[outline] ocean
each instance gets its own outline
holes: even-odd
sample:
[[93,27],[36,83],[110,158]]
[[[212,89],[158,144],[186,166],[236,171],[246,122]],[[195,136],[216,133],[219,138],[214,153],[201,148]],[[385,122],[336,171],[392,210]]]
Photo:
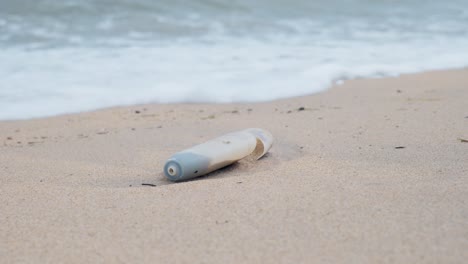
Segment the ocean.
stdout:
[[400,74],[468,66],[468,0],[435,1],[413,0],[341,0],[269,0],[159,0],[0,0],[0,116],[1,120],[32,118],[85,111],[114,106],[147,103],[202,102],[218,103],[235,102],[258,102],[316,93],[346,79],[396,76]]

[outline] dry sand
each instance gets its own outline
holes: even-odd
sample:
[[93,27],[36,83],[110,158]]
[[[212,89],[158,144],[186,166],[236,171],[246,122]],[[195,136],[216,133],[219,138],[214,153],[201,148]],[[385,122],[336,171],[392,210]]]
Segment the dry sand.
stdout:
[[[306,263],[318,262],[339,263],[462,263],[468,259],[468,144],[458,139],[468,139],[468,69],[401,76],[397,78],[348,81],[321,94],[266,103],[214,105],[202,104],[150,105],[117,108],[36,120],[0,122],[0,262],[75,263],[123,262],[128,263]],[[262,127],[272,132],[277,142],[268,156],[255,163],[244,161],[197,180],[174,184],[167,181],[162,174],[163,163],[173,153],[224,133],[250,127]],[[142,186],[145,182],[156,186]]]

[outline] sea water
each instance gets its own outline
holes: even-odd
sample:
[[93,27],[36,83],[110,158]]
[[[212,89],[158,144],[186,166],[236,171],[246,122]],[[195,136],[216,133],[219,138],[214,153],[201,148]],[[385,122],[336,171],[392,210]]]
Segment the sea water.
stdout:
[[0,0],[0,119],[23,119],[84,111],[113,106],[146,103],[201,102],[223,103],[228,102],[256,102],[309,94],[321,91],[342,80],[351,78],[393,76],[398,74],[468,66],[468,0],[435,1],[413,0],[340,0],[185,0]]

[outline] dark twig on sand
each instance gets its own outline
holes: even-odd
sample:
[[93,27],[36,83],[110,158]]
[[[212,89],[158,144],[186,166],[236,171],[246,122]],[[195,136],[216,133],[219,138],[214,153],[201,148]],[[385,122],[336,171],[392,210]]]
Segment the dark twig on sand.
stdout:
[[143,183],[140,185],[144,186],[148,186],[155,187],[158,185],[147,183]]

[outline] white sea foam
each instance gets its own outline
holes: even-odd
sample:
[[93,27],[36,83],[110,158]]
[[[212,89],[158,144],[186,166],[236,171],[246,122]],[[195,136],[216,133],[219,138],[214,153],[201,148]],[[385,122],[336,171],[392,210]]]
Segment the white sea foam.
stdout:
[[[74,8],[83,8],[86,16],[77,25],[68,23],[67,16],[56,18],[45,15],[35,24],[35,16],[3,15],[0,23],[0,62],[0,119],[17,119],[46,116],[83,111],[112,106],[155,102],[160,103],[187,102],[256,102],[309,94],[321,91],[342,80],[360,77],[394,76],[398,74],[468,66],[468,30],[466,24],[468,14],[449,6],[443,19],[425,15],[433,9],[441,12],[439,6],[426,7],[420,14],[412,13],[406,16],[409,6],[394,11],[400,16],[390,16],[381,20],[378,15],[367,17],[352,13],[337,17],[317,13],[317,20],[306,16],[304,11],[292,19],[288,12],[297,13],[295,8],[283,12],[280,7],[265,15],[263,9],[246,11],[244,6],[229,6],[231,11],[218,15],[219,7],[208,6],[201,0],[192,2],[194,9],[203,4],[204,12],[185,12],[181,17],[176,9],[172,14],[161,6],[151,7],[161,11],[155,16],[139,6],[133,7],[143,19],[122,24],[125,11],[99,15],[85,13],[94,8],[94,2],[83,3],[70,0]],[[370,6],[369,12],[375,9],[385,15],[388,9]],[[45,12],[38,6],[37,13]],[[85,24],[92,19],[94,24]],[[154,22],[150,27],[148,21]]]
[[[381,44],[377,46],[358,43],[330,46],[318,46],[298,44],[269,44],[250,41],[232,42],[214,45],[186,44],[155,47],[119,48],[101,50],[81,48],[75,48],[25,51],[13,49],[0,53],[0,77],[2,81],[0,93],[1,119],[38,117],[93,109],[110,106],[154,102],[164,103],[179,102],[244,102],[263,101],[314,93],[326,89],[336,80],[360,77],[380,77],[427,70],[466,66],[468,61],[468,40],[427,46],[422,43]],[[450,46],[450,53],[445,52]]]

